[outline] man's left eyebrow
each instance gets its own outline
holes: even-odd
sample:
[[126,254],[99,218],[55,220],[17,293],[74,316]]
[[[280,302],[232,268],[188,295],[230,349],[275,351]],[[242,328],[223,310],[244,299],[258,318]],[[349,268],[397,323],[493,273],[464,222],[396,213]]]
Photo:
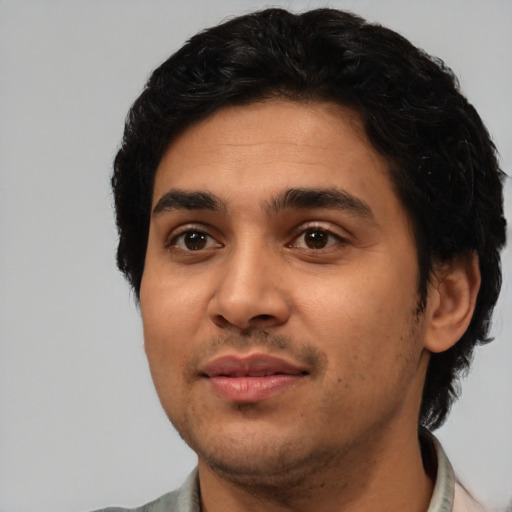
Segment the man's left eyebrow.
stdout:
[[362,217],[375,223],[375,217],[369,205],[361,199],[345,191],[334,188],[324,189],[294,188],[289,189],[269,200],[266,206],[269,212],[274,214],[284,209],[333,209],[342,210],[360,217]]
[[152,213],[156,216],[166,212],[180,210],[204,210],[217,212],[226,210],[226,206],[224,202],[214,195],[205,191],[188,191],[176,189],[171,189],[160,198],[154,207]]

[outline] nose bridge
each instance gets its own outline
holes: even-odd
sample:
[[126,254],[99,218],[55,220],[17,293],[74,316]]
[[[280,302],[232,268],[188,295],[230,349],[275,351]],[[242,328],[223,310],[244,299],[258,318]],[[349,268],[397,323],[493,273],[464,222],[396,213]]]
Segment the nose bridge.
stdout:
[[267,327],[284,323],[289,316],[287,299],[281,285],[279,258],[275,251],[261,237],[253,235],[240,240],[232,247],[229,255],[225,259],[211,304],[210,313],[215,323],[224,325],[227,323],[242,329],[253,327]]

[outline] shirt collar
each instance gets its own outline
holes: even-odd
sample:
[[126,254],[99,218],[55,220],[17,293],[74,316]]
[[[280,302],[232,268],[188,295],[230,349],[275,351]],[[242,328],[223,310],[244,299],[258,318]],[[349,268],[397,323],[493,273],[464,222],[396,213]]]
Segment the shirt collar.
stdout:
[[426,467],[433,467],[436,471],[434,488],[430,504],[427,512],[452,512],[454,503],[455,479],[454,472],[450,462],[439,441],[428,431],[422,429],[420,432],[420,439],[422,446],[422,451]]

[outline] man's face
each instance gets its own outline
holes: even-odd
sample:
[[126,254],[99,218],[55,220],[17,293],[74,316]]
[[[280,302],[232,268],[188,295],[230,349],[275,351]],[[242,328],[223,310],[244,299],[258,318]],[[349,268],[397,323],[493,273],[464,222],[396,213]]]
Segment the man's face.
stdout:
[[427,357],[423,351],[424,319],[418,311],[418,273],[416,252],[409,221],[391,186],[387,163],[368,143],[358,116],[349,110],[323,103],[302,104],[278,100],[223,110],[185,131],[170,147],[156,171],[151,225],[140,297],[146,349],[154,382],[164,409],[181,435],[199,455],[200,465],[205,464],[231,479],[278,478],[281,473],[312,471],[391,437],[416,429]]

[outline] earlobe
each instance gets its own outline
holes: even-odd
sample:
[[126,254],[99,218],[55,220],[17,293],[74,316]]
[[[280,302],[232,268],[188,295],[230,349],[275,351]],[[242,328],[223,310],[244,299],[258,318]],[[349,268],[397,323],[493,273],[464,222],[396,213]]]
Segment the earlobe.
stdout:
[[481,281],[478,258],[475,252],[467,255],[461,255],[439,265],[430,286],[427,306],[428,324],[425,339],[425,348],[431,352],[438,353],[449,349],[460,339],[468,327],[472,318]]

